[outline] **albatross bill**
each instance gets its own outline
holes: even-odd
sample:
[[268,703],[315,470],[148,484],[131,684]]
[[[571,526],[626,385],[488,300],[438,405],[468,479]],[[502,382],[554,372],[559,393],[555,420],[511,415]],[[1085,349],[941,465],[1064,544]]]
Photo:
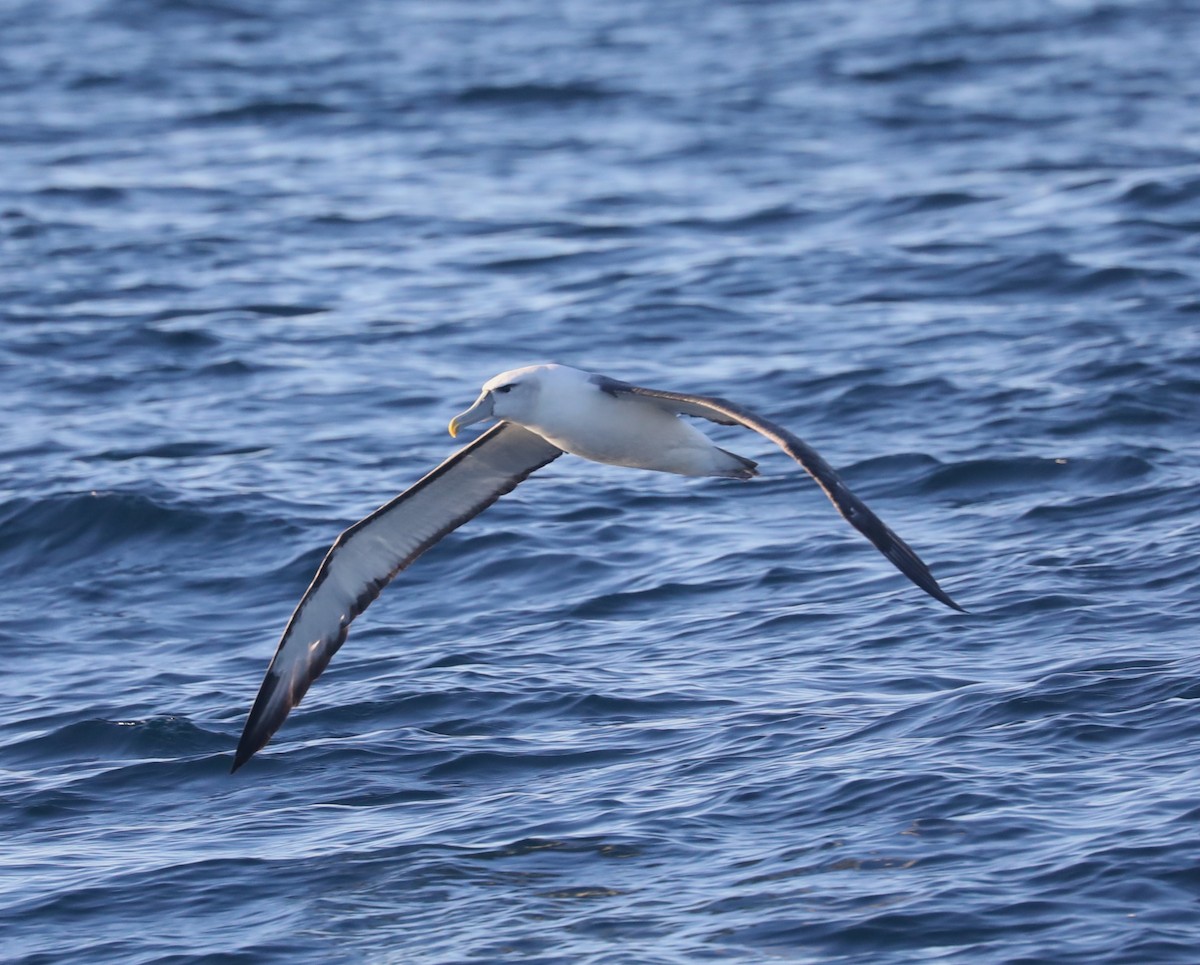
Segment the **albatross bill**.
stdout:
[[774,442],[815,480],[841,515],[918,587],[949,608],[963,610],[940,586],[918,555],[857,497],[818,453],[786,429],[738,404],[720,398],[645,388],[562,365],[546,364],[512,370],[487,381],[474,404],[449,422],[450,435],[479,422],[493,420],[497,423],[384,506],[344,531],[335,541],[288,622],[246,722],[232,765],[235,771],[266,744],[345,640],[351,623],[374,600],[389,581],[448,533],[477,515],[533,473],[566,452],[597,462],[684,475],[748,479],[758,474],[756,462],[716,446],[682,415],[752,429]]

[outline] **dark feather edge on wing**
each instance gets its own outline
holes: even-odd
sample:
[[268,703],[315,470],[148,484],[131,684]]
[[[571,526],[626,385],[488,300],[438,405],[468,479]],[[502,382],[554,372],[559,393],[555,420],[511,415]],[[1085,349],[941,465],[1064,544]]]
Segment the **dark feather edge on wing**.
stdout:
[[[323,559],[312,581],[291,616],[265,676],[240,738],[231,772],[235,771],[265,745],[325,668],[346,639],[351,622],[367,608],[394,577],[444,536],[476,516],[535,472],[561,455],[562,451],[529,431],[509,423],[501,422],[455,453],[409,488],[341,533]],[[338,551],[356,534],[399,506],[410,497],[449,473],[467,457],[485,446],[501,443],[518,432],[529,438],[521,441],[541,443],[540,455],[528,466],[501,480],[495,490],[467,511],[453,518],[395,564],[384,578],[374,580],[365,586],[339,624],[335,634],[322,639],[312,657],[302,684],[269,718],[265,715],[281,679],[274,669],[277,659],[287,645],[294,627],[312,597],[328,577],[337,560]]]
[[722,398],[651,389],[597,375],[591,379],[601,390],[617,398],[623,394],[663,404],[668,410],[699,417],[724,425],[739,425],[757,432],[774,442],[798,463],[817,483],[845,519],[861,533],[912,582],[936,600],[960,612],[967,612],[942,589],[927,566],[905,541],[896,534],[858,497],[852,492],[825,459],[801,439],[775,423],[742,406]]

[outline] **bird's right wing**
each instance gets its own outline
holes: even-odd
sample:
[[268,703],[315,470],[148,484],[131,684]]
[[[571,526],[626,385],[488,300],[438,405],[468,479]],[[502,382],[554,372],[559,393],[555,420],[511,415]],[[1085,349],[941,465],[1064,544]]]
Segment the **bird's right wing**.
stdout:
[[941,588],[929,569],[912,548],[886,525],[862,500],[853,493],[827,461],[809,445],[789,431],[743,406],[722,398],[681,393],[638,386],[595,374],[591,379],[600,389],[616,397],[631,396],[672,412],[700,417],[724,425],[739,425],[757,432],[774,442],[800,465],[818,484],[844,518],[861,533],[912,582],[938,601],[956,610],[967,612]]
[[563,453],[536,433],[503,421],[454,454],[402,494],[343,532],[333,544],[289,621],[248,718],[235,755],[234,771],[265,745],[346,639],[350,623],[372,602],[391,579],[443,536],[470,520],[533,473]]

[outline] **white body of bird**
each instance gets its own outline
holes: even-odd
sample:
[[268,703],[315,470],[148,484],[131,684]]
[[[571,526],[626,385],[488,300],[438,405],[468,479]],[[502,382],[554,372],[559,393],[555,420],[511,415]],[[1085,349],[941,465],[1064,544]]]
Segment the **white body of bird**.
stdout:
[[452,422],[452,434],[456,434],[458,427],[488,418],[502,419],[523,426],[566,452],[596,462],[688,476],[747,478],[757,475],[754,462],[721,449],[703,433],[671,412],[654,403],[609,392],[590,373],[564,365],[549,364],[524,367],[506,372],[488,381],[475,405]]

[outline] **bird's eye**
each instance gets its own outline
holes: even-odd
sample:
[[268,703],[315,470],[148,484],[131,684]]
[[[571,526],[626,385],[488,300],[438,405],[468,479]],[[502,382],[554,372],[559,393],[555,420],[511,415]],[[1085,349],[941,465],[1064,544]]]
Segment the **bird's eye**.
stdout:
[[510,392],[515,386],[515,384],[505,384],[507,385],[500,386],[495,389],[496,392],[504,394]]

